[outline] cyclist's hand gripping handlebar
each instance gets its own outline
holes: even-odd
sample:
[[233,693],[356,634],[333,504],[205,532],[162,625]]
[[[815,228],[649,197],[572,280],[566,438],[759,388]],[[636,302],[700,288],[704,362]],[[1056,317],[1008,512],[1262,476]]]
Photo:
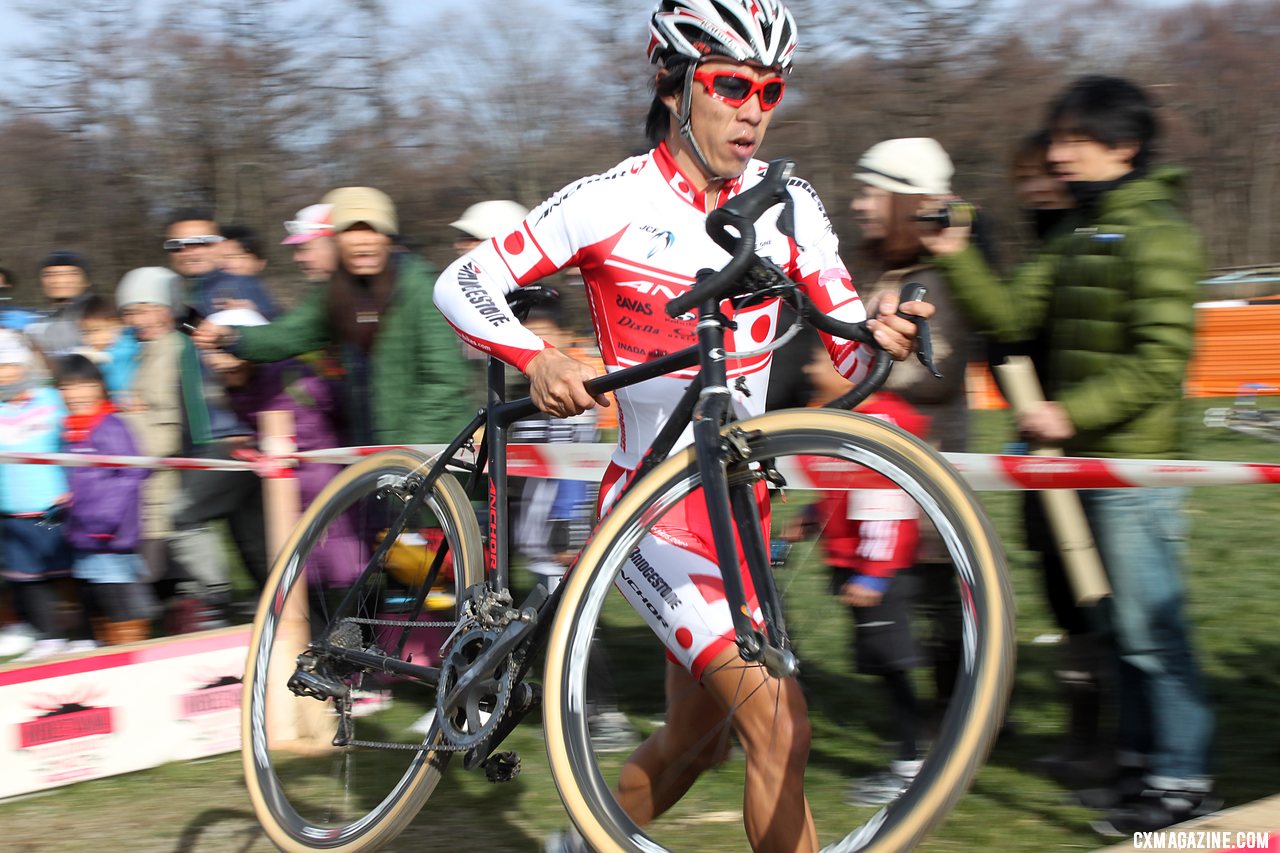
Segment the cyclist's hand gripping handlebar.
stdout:
[[[864,321],[853,323],[841,321],[816,309],[811,303],[806,301],[804,305],[804,314],[807,321],[816,328],[833,336],[868,344],[876,348],[878,354],[889,355],[881,349]],[[942,378],[934,363],[930,329],[927,319],[906,313],[899,309],[896,315],[915,323],[917,330],[917,356],[923,365],[937,378]],[[900,290],[899,305],[923,299],[926,293],[925,286],[917,282],[908,282]]]
[[730,261],[719,271],[701,271],[693,288],[668,302],[665,310],[670,317],[677,317],[708,301],[718,301],[732,288],[740,284],[759,261],[755,254],[755,223],[768,209],[783,203],[784,209],[778,220],[779,229],[789,236],[794,236],[793,202],[786,186],[794,166],[794,161],[780,159],[771,162],[761,182],[710,213],[707,218],[706,229],[715,242],[733,255]]

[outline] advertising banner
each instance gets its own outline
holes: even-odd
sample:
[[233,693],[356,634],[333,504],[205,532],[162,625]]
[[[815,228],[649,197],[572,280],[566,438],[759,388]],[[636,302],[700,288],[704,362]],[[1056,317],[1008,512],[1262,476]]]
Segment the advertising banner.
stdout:
[[119,647],[108,647],[74,658],[63,658],[0,667],[0,767],[0,799],[77,782],[151,768],[170,761],[188,760],[238,750],[241,684],[250,631],[247,625]]

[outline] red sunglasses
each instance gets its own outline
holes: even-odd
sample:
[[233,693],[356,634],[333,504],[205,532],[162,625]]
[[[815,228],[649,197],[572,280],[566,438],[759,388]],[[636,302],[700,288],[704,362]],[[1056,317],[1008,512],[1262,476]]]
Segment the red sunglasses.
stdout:
[[769,111],[779,104],[784,94],[785,82],[781,76],[757,81],[736,72],[724,71],[698,70],[694,74],[694,80],[702,84],[706,92],[712,97],[725,103],[734,108],[739,108],[759,92],[762,111]]

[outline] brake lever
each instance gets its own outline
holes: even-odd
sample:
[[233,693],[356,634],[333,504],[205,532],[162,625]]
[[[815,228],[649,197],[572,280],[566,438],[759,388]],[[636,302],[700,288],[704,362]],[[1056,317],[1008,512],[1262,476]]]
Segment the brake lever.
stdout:
[[795,239],[794,204],[794,200],[790,193],[785,191],[785,185],[784,183],[783,200],[783,210],[778,217],[776,224],[780,232],[793,240]]
[[[921,364],[936,378],[941,379],[942,375],[937,369],[933,359],[933,351],[929,321],[925,318],[903,312],[900,307],[896,315],[914,323],[917,330],[917,357]],[[910,301],[922,301],[927,293],[927,288],[919,282],[908,282],[903,287],[900,293],[900,306]]]

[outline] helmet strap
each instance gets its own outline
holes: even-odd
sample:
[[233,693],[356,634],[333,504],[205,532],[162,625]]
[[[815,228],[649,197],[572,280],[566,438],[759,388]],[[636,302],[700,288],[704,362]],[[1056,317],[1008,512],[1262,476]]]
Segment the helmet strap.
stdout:
[[685,76],[680,112],[677,116],[680,134],[688,144],[696,160],[704,172],[714,180],[729,180],[732,176],[721,176],[711,167],[693,134],[691,125],[692,119],[692,97],[694,82],[694,74],[698,67],[698,63],[689,63]]

